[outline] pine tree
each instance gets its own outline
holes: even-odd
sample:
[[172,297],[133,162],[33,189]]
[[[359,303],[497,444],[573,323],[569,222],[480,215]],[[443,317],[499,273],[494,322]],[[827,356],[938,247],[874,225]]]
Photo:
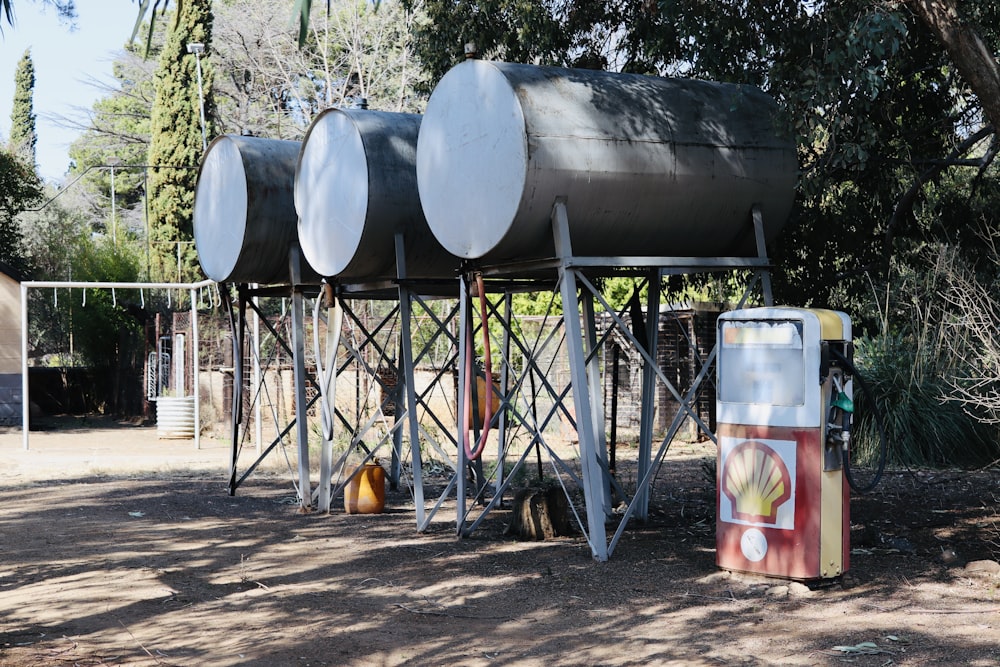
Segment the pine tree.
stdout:
[[209,61],[212,21],[210,0],[188,0],[178,6],[179,13],[171,25],[160,57],[156,81],[156,96],[151,115],[151,142],[149,155],[150,239],[154,265],[151,270],[155,279],[188,281],[200,276],[193,240],[192,218],[197,169],[203,150],[196,54],[189,53],[188,44],[200,43],[205,47],[201,55],[202,83],[207,137],[213,136],[214,103],[212,93],[212,75]]
[[17,67],[15,78],[15,90],[11,115],[10,147],[12,151],[21,156],[29,164],[33,166],[36,162],[36,117],[33,106],[33,96],[35,84],[35,71],[29,48],[25,51]]

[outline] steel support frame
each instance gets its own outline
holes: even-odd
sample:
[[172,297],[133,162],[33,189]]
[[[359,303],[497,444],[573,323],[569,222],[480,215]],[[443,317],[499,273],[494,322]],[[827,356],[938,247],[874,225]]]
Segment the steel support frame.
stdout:
[[[313,285],[294,285],[263,288],[240,284],[235,286],[237,306],[234,310],[231,298],[224,298],[233,339],[234,357],[233,403],[231,417],[231,450],[228,486],[229,495],[235,495],[237,489],[256,469],[271,452],[295,429],[299,456],[297,494],[300,507],[304,512],[311,509],[311,483],[308,464],[308,426],[307,411],[316,403],[317,397],[306,400],[305,383],[311,381],[318,390],[315,379],[307,376],[305,371],[304,302],[307,294],[317,290]],[[256,458],[241,475],[238,467],[245,425],[243,409],[244,393],[244,352],[248,343],[247,332],[250,325],[247,316],[248,308],[254,312],[252,350],[253,376],[257,384],[253,388],[252,406],[255,410],[255,430],[260,433],[259,407],[262,392],[266,390],[266,381],[260,369],[259,350],[259,336],[256,329],[261,323],[270,332],[278,346],[285,350],[293,359],[293,372],[295,388],[295,416],[282,426],[270,444],[262,448],[258,443]],[[288,296],[291,300],[290,312],[292,340],[290,344],[262,315],[258,301],[259,296]],[[219,289],[229,292],[224,284]]]
[[[717,353],[714,348],[688,393],[682,396],[658,367],[656,349],[658,328],[660,279],[665,272],[677,273],[700,272],[731,268],[753,268],[756,277],[741,298],[741,304],[745,302],[756,285],[760,284],[765,305],[773,304],[762,217],[759,207],[754,206],[749,215],[754,228],[758,256],[751,258],[643,258],[578,258],[573,255],[566,201],[558,198],[554,203],[551,217],[557,260],[575,408],[578,415],[596,414],[595,406],[601,402],[591,375],[596,369],[593,354],[593,299],[598,299],[606,312],[613,313],[595,286],[587,279],[585,269],[603,267],[629,267],[635,270],[647,269],[650,282],[645,333],[646,345],[641,345],[617,316],[615,324],[642,355],[643,363],[638,474],[639,482],[632,499],[626,506],[610,545],[607,539],[606,521],[612,517],[606,494],[611,480],[603,454],[603,420],[578,418],[577,424],[588,529],[586,533],[592,555],[596,560],[607,561],[632,515],[644,521],[648,516],[649,493],[652,478],[685,416],[691,416],[707,434],[712,432],[699,418],[692,405]],[[657,378],[664,383],[680,407],[655,456],[652,455],[652,422]]]
[[[407,279],[403,238],[396,236],[397,280],[395,286],[399,301],[400,339],[396,414],[393,427],[393,481],[398,480],[402,451],[402,429],[409,429],[414,504],[418,531],[426,530],[452,489],[457,489],[457,534],[469,535],[502,498],[503,493],[534,445],[544,445],[557,471],[570,474],[583,490],[585,522],[577,515],[595,560],[607,561],[631,516],[647,519],[651,480],[685,416],[691,415],[705,432],[710,433],[691,406],[701,382],[706,378],[716,354],[713,349],[690,390],[682,397],[655,363],[659,305],[659,283],[665,273],[688,273],[742,269],[754,270],[755,278],[741,300],[741,305],[759,283],[765,304],[772,304],[768,260],[763,241],[762,215],[756,206],[751,213],[758,249],[757,257],[697,258],[675,257],[574,257],[565,201],[554,202],[551,219],[557,259],[478,268],[486,276],[518,275],[523,268],[535,273],[556,270],[563,307],[562,325],[570,368],[570,385],[560,392],[553,388],[532,357],[521,377],[512,377],[508,362],[513,344],[527,349],[511,330],[510,290],[504,293],[503,364],[501,368],[501,409],[495,417],[499,434],[495,495],[476,520],[468,526],[466,471],[468,462],[462,445],[461,418],[456,428],[456,462],[451,479],[431,510],[425,507],[420,442],[428,435],[420,426],[417,411],[421,404],[428,414],[434,415],[415,390],[415,367],[426,348],[414,356],[412,329],[414,303],[432,313]],[[594,304],[595,299],[615,320],[615,325],[643,357],[639,483],[631,501],[627,501],[617,529],[609,544],[606,523],[614,517],[610,489],[615,483],[608,468],[601,396],[601,378]],[[629,270],[651,281],[647,305],[646,346],[641,346],[587,277],[589,271],[610,267]],[[544,443],[543,429],[559,411],[569,415],[562,401],[572,389],[575,421],[580,447],[580,477]],[[652,451],[652,416],[657,379],[665,384],[681,406],[655,456]],[[304,416],[305,396],[304,340],[302,336],[303,289],[292,289],[293,315],[293,355],[296,359],[296,413]],[[555,401],[540,425],[535,414],[530,419],[514,408],[512,397],[537,376]],[[464,386],[467,350],[469,291],[464,275],[459,281],[458,317],[461,322],[457,344],[459,387]],[[531,429],[534,436],[505,479],[503,463],[507,454],[507,418]],[[303,509],[309,509],[312,496],[308,475],[307,429],[304,418],[299,426],[300,456],[299,461],[300,499]],[[239,317],[234,317],[234,344],[242,366],[246,300],[241,290]],[[231,494],[236,488],[236,441],[243,396],[233,402],[234,451],[230,482]],[[338,297],[352,290],[359,296],[378,294],[385,299],[384,285],[368,293],[366,286],[338,286]],[[277,445],[294,424],[289,424],[253,466]],[[456,396],[460,416],[466,408],[463,391]],[[326,461],[321,466],[321,485],[329,484]],[[481,499],[486,487],[481,475],[477,498]],[[444,332],[454,313],[438,325]],[[237,370],[238,387],[242,388],[242,370]],[[294,258],[289,261],[295,276]]]
[[[296,246],[289,254],[291,285],[260,288],[237,284],[236,308],[230,299],[225,299],[233,336],[234,354],[234,394],[232,418],[232,451],[229,473],[230,496],[294,428],[298,445],[297,493],[301,511],[312,511],[314,500],[318,509],[329,512],[332,498],[343,490],[350,478],[332,488],[333,475],[344,468],[348,454],[358,445],[365,450],[364,462],[371,460],[380,446],[392,439],[391,484],[398,485],[402,473],[403,435],[406,431],[410,444],[411,480],[417,530],[424,531],[455,486],[457,476],[453,476],[430,511],[426,506],[420,444],[424,441],[451,465],[445,450],[420,425],[418,410],[422,407],[444,434],[450,434],[450,427],[431,411],[427,401],[435,386],[451,378],[446,369],[455,363],[458,343],[449,330],[460,310],[457,306],[440,319],[419,292],[430,287],[431,298],[453,292],[453,281],[413,280],[407,279],[404,237],[396,235],[397,280],[389,282],[351,283],[332,282],[321,287],[301,284],[301,257]],[[258,296],[290,296],[291,339],[290,343],[264,318],[257,319],[273,334],[278,345],[293,357],[295,416],[283,425],[270,445],[258,450],[257,459],[240,475],[238,465],[243,426],[244,354],[247,345],[248,307],[259,317]],[[351,365],[381,386],[396,409],[392,425],[370,448],[362,440],[384,415],[381,401],[367,423],[353,423],[331,404],[329,414],[332,424],[349,430],[351,445],[339,460],[333,461],[333,429],[324,429],[320,458],[320,480],[315,490],[310,481],[307,411],[333,389],[327,383]],[[326,351],[333,364],[331,375],[322,379],[307,375],[305,363],[305,300],[313,292],[340,306],[338,317],[346,317],[361,335],[357,346],[345,339],[337,344],[348,350],[348,359],[338,366],[335,349]],[[371,345],[382,362],[392,357],[378,338],[383,329],[398,318],[400,328],[398,365],[393,366],[398,382],[394,387],[386,387],[373,366],[365,361],[363,350]],[[447,337],[456,351],[451,355],[423,393],[416,391],[415,367],[442,335]],[[347,303],[348,299],[398,301],[399,306],[368,330]],[[421,308],[433,321],[435,329],[420,350],[413,346],[414,308]],[[312,382],[318,394],[307,401],[305,387]],[[254,404],[258,404],[265,380],[259,379]]]
[[[464,476],[457,476],[456,530],[459,536],[467,536],[473,533],[494,509],[500,505],[506,492],[533,450],[539,452],[539,466],[543,448],[558,481],[565,487],[563,475],[579,486],[583,479],[555,451],[545,439],[544,431],[555,418],[562,416],[577,430],[577,418],[565,405],[572,385],[556,388],[548,376],[548,370],[539,367],[540,357],[554,346],[556,354],[565,341],[558,338],[563,331],[562,318],[555,318],[552,329],[530,344],[515,332],[512,316],[512,296],[515,291],[551,291],[554,285],[550,277],[542,280],[489,280],[484,282],[485,292],[500,296],[499,304],[487,299],[488,307],[495,322],[500,322],[502,329],[497,348],[501,351],[499,398],[500,408],[493,417],[493,427],[497,435],[497,459],[494,473],[490,479],[482,479],[474,494],[466,490]],[[512,451],[514,432],[522,427],[532,437],[520,454]],[[593,353],[587,359],[596,392],[600,388],[599,360]],[[537,413],[537,400],[542,394],[552,401],[547,413],[540,417]],[[587,413],[595,426],[604,421],[599,400],[595,409]],[[512,355],[515,348],[522,355],[525,367],[517,373],[512,364]],[[460,384],[464,382],[465,354],[467,348],[463,340],[460,344]],[[468,501],[469,497],[482,508],[477,517],[469,519],[473,511]],[[467,281],[463,278],[460,283],[460,295],[467,300],[468,294]],[[463,449],[459,447],[459,470],[468,463]],[[590,328],[590,349],[596,349],[596,329]],[[509,458],[515,459],[512,468],[506,473],[505,465]],[[605,492],[606,504],[610,510],[611,497],[609,488]],[[599,456],[601,467],[607,468],[607,461],[605,456]],[[581,529],[586,530],[585,523],[576,515]],[[460,411],[466,409],[460,392]],[[487,501],[486,495],[490,490],[494,495]]]

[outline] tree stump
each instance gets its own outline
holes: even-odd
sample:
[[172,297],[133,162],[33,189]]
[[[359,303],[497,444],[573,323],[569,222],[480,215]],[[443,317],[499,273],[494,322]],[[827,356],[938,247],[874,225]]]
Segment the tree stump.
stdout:
[[551,486],[522,488],[516,491],[513,500],[512,520],[506,531],[507,535],[513,535],[521,539],[538,541],[555,537],[572,535],[573,531],[569,518],[569,505],[562,488],[558,485]]

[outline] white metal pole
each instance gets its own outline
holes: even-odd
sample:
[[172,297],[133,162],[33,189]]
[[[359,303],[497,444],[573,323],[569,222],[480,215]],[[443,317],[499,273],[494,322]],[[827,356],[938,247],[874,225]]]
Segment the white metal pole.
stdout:
[[291,307],[293,362],[295,405],[295,423],[297,436],[300,506],[303,511],[311,510],[312,494],[309,463],[308,423],[306,391],[304,326],[304,298],[301,274],[301,254],[296,243],[289,251],[290,274],[292,285],[292,294]]
[[28,318],[27,285],[21,282],[20,286],[21,352],[21,369],[22,377],[21,390],[23,446],[24,451],[29,449],[29,420],[30,412],[28,386]]
[[[262,379],[262,371],[260,361],[260,318],[256,307],[253,311],[252,351],[252,385],[256,391],[261,387]],[[261,401],[258,397],[254,402],[254,433],[256,453],[259,457],[262,452],[262,408]],[[254,305],[259,307],[259,298],[255,292],[260,285],[253,284],[254,294],[252,298]],[[242,364],[242,358],[237,362]]]
[[197,308],[196,293],[196,288],[190,289],[191,307],[192,333],[192,362],[193,384],[194,406],[194,439],[195,449],[200,449],[200,398],[199,375],[199,334]]
[[202,281],[191,283],[150,282],[146,283],[139,282],[85,281],[25,281],[21,285],[28,288],[70,288],[91,289],[113,288],[124,289],[186,289],[206,287],[211,285],[215,282],[207,279]]

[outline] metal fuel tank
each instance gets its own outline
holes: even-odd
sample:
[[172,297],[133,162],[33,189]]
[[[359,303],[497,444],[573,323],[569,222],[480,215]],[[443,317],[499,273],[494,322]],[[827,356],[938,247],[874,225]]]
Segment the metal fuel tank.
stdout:
[[445,251],[429,230],[420,205],[416,181],[416,145],[421,119],[419,115],[359,109],[333,109],[324,110],[313,122],[304,139],[298,162],[295,181],[295,207],[298,213],[298,234],[304,255],[321,275],[343,279],[367,280],[396,277],[394,236],[401,231],[405,238],[407,276],[421,278],[452,277],[460,261]]
[[792,206],[797,175],[794,143],[776,130],[776,102],[754,86],[467,59],[450,70],[433,90],[422,122],[417,147],[417,176],[420,198],[429,227],[443,246],[458,258],[500,260],[543,258],[553,254],[550,214],[556,197],[566,198],[573,254],[584,256],[736,256],[754,253],[751,207],[760,205],[766,239],[771,240],[785,223]]
[[[290,282],[289,250],[297,239],[296,217],[293,199],[293,183],[300,142],[230,135],[225,135],[215,139],[209,146],[202,160],[196,185],[193,224],[196,247],[202,268],[208,277],[219,282],[278,284]],[[315,273],[303,262],[303,280],[319,281]]]

